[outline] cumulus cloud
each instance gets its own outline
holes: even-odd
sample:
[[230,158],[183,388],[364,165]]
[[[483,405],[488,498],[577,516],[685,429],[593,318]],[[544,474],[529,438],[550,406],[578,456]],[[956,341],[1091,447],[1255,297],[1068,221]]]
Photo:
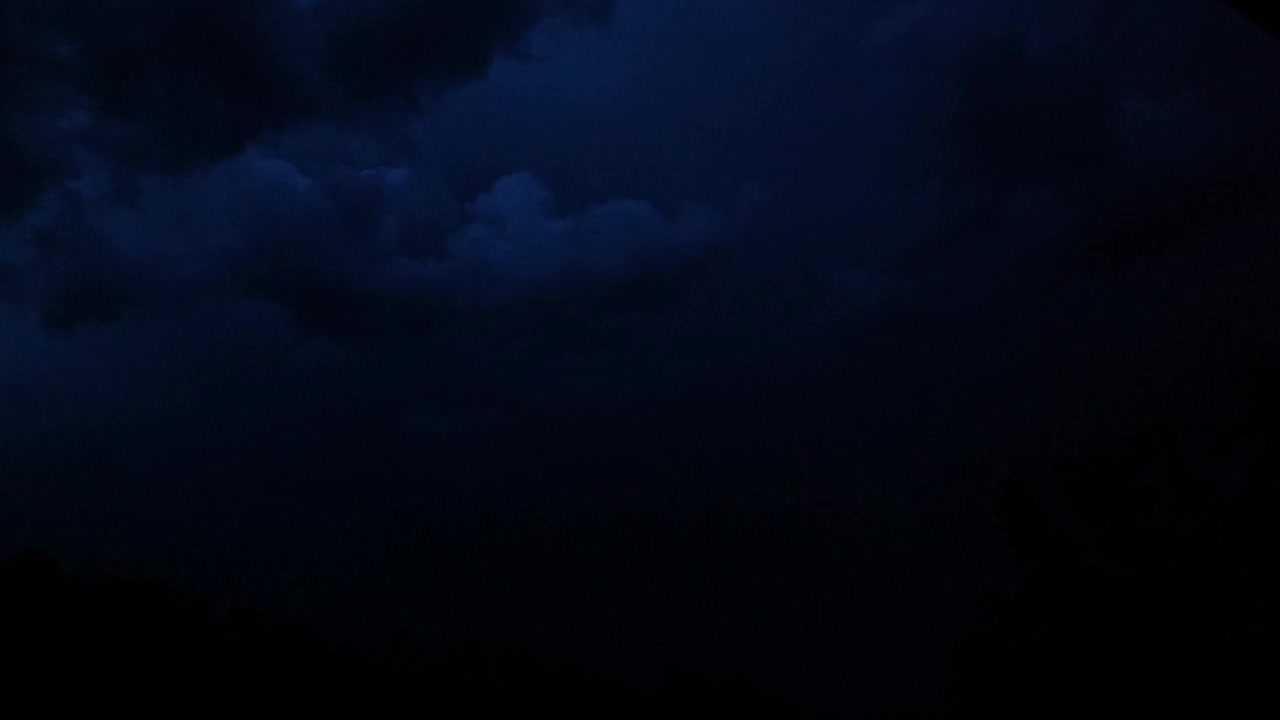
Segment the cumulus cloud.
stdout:
[[672,220],[648,202],[628,199],[612,200],[569,215],[559,215],[549,186],[529,173],[519,173],[502,178],[467,207],[471,221],[450,239],[451,265],[479,276],[478,288],[488,296],[558,282],[610,283],[647,271],[662,269],[698,257],[714,239],[721,221],[713,210],[698,207]]
[[[133,203],[124,204],[93,183],[51,194],[38,210],[0,231],[9,253],[6,265],[8,299],[34,307],[47,325],[63,329],[115,319],[132,307],[161,308],[209,301],[222,297],[251,297],[280,305],[311,330],[329,334],[423,332],[442,308],[474,302],[506,301],[532,292],[598,288],[692,261],[706,251],[722,227],[717,213],[698,207],[672,219],[644,200],[614,200],[561,216],[548,185],[526,172],[505,177],[462,209],[443,180],[417,157],[404,166],[384,166],[376,156],[359,163],[313,163],[304,168],[289,159],[288,141],[278,147],[256,149],[181,176],[142,180]],[[342,156],[352,141],[340,132],[326,139],[327,155]]]

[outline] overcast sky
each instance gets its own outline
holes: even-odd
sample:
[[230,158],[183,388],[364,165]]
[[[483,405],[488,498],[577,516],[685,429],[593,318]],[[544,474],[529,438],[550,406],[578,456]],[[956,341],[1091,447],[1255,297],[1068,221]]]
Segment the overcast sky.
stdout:
[[1005,567],[985,485],[957,469],[1034,431],[1088,436],[1154,413],[1212,416],[1215,384],[1276,347],[1280,155],[1280,43],[1212,0],[867,0],[493,0],[459,3],[396,0],[12,1],[0,9],[0,548],[39,544],[81,563],[160,575],[330,623],[500,634],[612,670],[671,660],[714,671],[730,666],[779,689],[850,708],[930,708],[941,695],[917,686],[944,671],[948,639]]

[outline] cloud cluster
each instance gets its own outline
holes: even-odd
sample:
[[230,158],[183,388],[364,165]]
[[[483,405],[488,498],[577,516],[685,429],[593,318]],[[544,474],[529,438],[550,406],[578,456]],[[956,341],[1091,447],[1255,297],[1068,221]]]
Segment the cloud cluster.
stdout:
[[[86,187],[51,193],[37,210],[0,232],[7,248],[8,298],[34,308],[48,326],[65,329],[115,319],[132,307],[164,309],[227,297],[252,297],[284,307],[309,330],[336,335],[424,332],[435,314],[451,307],[512,301],[531,292],[558,293],[607,287],[641,275],[661,272],[699,259],[717,237],[723,223],[715,211],[695,208],[671,220],[647,201],[616,199],[566,215],[558,215],[550,189],[532,174],[520,173],[499,179],[492,189],[461,208],[445,183],[427,165],[394,166],[316,162],[305,171],[281,153],[253,150],[178,178],[152,178],[141,181],[133,203],[119,204],[112,195]],[[349,144],[341,133],[328,137],[329,155],[341,156]]]
[[[1275,187],[1276,142],[1263,131],[1279,114],[1249,70],[1262,73],[1268,58],[1255,37],[1225,48],[1187,22],[1160,24],[1150,2],[1110,11],[1104,2],[1071,7],[984,0],[959,8],[929,0],[781,7],[621,3],[609,34],[538,35],[546,63],[500,62],[492,78],[448,99],[441,110],[421,118],[415,99],[473,77],[548,16],[603,20],[613,3],[512,0],[465,4],[315,0],[215,4],[178,3],[9,3],[2,15],[5,114],[0,151],[8,167],[2,204],[12,212],[0,261],[0,295],[32,301],[52,325],[116,318],[129,305],[244,291],[290,307],[304,323],[325,331],[420,326],[442,306],[653,272],[704,250],[716,219],[689,206],[751,204],[752,221],[734,262],[753,266],[732,292],[745,295],[767,286],[821,286],[828,275],[874,275],[898,285],[926,282],[940,269],[997,263],[1047,248],[1128,261],[1182,246],[1232,212],[1252,212]],[[1186,11],[1204,25],[1231,32],[1228,13],[1207,6]],[[418,132],[436,146],[426,155],[402,136]],[[555,210],[548,185],[569,211]]]
[[0,190],[0,286],[3,298],[34,306],[48,325],[62,328],[115,319],[130,306],[197,302],[219,293],[248,293],[286,306],[304,323],[327,332],[366,331],[373,326],[421,324],[440,304],[462,295],[506,296],[520,288],[587,276],[617,279],[705,245],[711,219],[691,216],[671,224],[657,209],[641,201],[611,201],[559,219],[550,215],[521,217],[509,203],[538,182],[527,176],[509,177],[477,201],[465,226],[458,204],[428,162],[388,140],[385,128],[405,124],[425,98],[481,73],[495,54],[517,52],[524,33],[550,18],[604,22],[612,4],[598,0],[488,0],[476,3],[330,0],[212,3],[198,1],[94,3],[19,1],[0,9],[0,102],[4,107],[0,154],[6,169]]
[[129,171],[175,171],[236,155],[259,134],[319,118],[359,118],[392,106],[412,106],[422,92],[438,91],[481,73],[496,52],[516,50],[525,31],[552,16],[603,20],[610,6],[596,0],[487,0],[464,3],[443,1],[259,0],[152,2],[148,0],[97,3],[69,0],[17,0],[0,7],[0,107],[4,107],[0,154],[7,175],[0,188],[0,213],[17,213],[74,171],[74,155],[67,148],[87,148],[108,157]]

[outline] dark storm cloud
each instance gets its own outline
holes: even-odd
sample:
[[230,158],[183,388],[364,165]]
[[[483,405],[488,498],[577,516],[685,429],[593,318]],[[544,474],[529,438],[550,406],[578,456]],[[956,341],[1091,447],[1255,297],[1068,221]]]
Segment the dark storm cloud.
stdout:
[[[52,325],[62,327],[115,318],[131,303],[199,297],[209,283],[242,285],[296,309],[302,321],[336,325],[368,325],[385,304],[391,315],[421,315],[423,302],[368,276],[384,270],[388,223],[404,243],[431,242],[439,227],[408,232],[419,205],[382,170],[409,177],[404,167],[321,167],[320,189],[291,186],[269,161],[255,164],[256,154],[233,160],[265,132],[289,135],[290,128],[313,121],[352,127],[415,111],[424,95],[444,90],[483,71],[496,52],[518,52],[523,33],[551,17],[604,21],[611,4],[594,0],[494,0],[478,3],[320,0],[134,2],[94,3],[19,1],[0,9],[0,103],[4,108],[0,155],[4,170],[0,209],[12,223],[4,229],[8,298],[25,295]],[[174,180],[188,197],[220,189],[237,196],[236,205],[214,209],[205,201],[201,220],[108,233],[98,226],[130,211],[150,173],[179,176],[192,169],[196,175]],[[225,247],[209,258],[210,241],[255,248],[234,259]],[[255,200],[225,185],[240,181],[264,194]],[[211,241],[220,223],[230,225],[233,236]],[[224,262],[237,266],[224,277],[211,277]],[[129,248],[151,242],[146,258]]]
[[[161,556],[194,536],[217,554],[274,557],[289,567],[353,567],[395,545],[412,561],[380,570],[408,609],[442,583],[392,536],[468,507],[479,515],[677,498],[782,493],[808,510],[830,497],[859,498],[885,526],[881,539],[846,538],[798,575],[852,579],[811,602],[778,582],[776,613],[722,626],[743,648],[733,656],[843,697],[848,685],[898,711],[919,698],[926,671],[906,661],[964,602],[947,602],[989,558],[975,547],[970,489],[946,490],[953,450],[1007,437],[1037,410],[1079,415],[1073,432],[1186,400],[1248,349],[1274,345],[1277,192],[1280,48],[1217,2],[1178,2],[622,0],[607,29],[548,28],[518,57],[418,110],[415,97],[475,75],[530,22],[526,4],[350,3],[208,5],[142,20],[138,3],[116,3],[143,38],[169,27],[184,41],[157,45],[173,67],[153,67],[124,35],[81,39],[140,82],[89,71],[39,3],[6,3],[3,160],[10,220],[0,235],[0,459],[6,463],[5,527],[39,527],[97,548],[98,533]],[[655,550],[651,602],[619,622],[580,616],[545,633],[581,632],[585,656],[604,657],[593,628],[635,627],[679,581]],[[794,612],[850,619],[815,645],[813,630],[789,628],[790,654],[761,633]],[[463,12],[437,58],[399,30]],[[752,541],[781,568],[804,553],[770,530]],[[501,567],[473,593],[525,597]],[[827,596],[867,598],[857,614]],[[580,578],[615,560],[586,561]],[[729,580],[706,597],[734,595]]]
[[[622,2],[607,33],[557,29],[535,38],[535,62],[500,61],[490,77],[452,95],[428,115],[390,111],[396,91],[377,90],[385,111],[356,128],[340,119],[356,90],[330,92],[337,119],[259,133],[246,150],[187,172],[136,176],[129,198],[117,191],[120,162],[90,155],[76,159],[80,178],[4,229],[0,298],[34,308],[46,324],[62,329],[211,302],[267,302],[313,334],[348,340],[412,338],[459,387],[496,382],[503,390],[459,390],[451,403],[476,406],[502,395],[630,397],[662,386],[683,387],[727,364],[763,367],[797,349],[832,346],[855,357],[866,334],[904,317],[945,325],[959,309],[1056,297],[1082,266],[1116,265],[1088,283],[1125,288],[1127,271],[1211,242],[1231,224],[1265,228],[1275,173],[1277,105],[1266,81],[1277,53],[1220,6],[1187,2],[1184,20],[1168,22],[1153,2],[1110,11],[1108,3],[932,3],[726,3]],[[866,369],[827,379],[849,388],[877,370]],[[318,73],[332,89],[348,82]],[[1033,319],[1016,328],[1035,335]]]
[[[226,156],[180,173],[138,174],[104,147],[74,158],[78,179],[5,228],[3,298],[36,308],[47,323],[63,328],[110,320],[133,308],[156,311],[233,298],[281,306],[310,332],[345,338],[424,336],[442,316],[475,329],[446,336],[460,366],[469,352],[495,364],[514,383],[564,382],[586,363],[606,378],[613,363],[639,365],[616,374],[647,386],[675,376],[691,377],[720,361],[751,362],[800,347],[856,342],[881,311],[919,316],[1015,294],[1101,261],[1118,272],[1092,281],[1124,284],[1123,272],[1198,245],[1230,223],[1264,225],[1275,180],[1277,106],[1265,81],[1277,54],[1220,5],[1187,1],[1174,21],[1155,4],[1012,2],[726,2],[622,2],[607,32],[553,29],[534,38],[535,62],[500,61],[491,76],[447,97],[429,113],[404,112],[419,85],[445,85],[487,62],[455,48],[437,65],[391,29],[461,11],[395,3],[343,7],[362,16],[337,22],[333,3],[300,3],[208,21],[208,26],[302,24],[298,34],[262,32],[260,78],[205,83],[200,118],[158,114],[141,83],[96,92],[131,115],[174,127],[183,164],[190,138],[229,129]],[[478,31],[473,47],[508,47],[504,27],[528,28],[528,5],[493,4],[494,34]],[[331,39],[385,26],[389,29],[377,51]],[[103,127],[99,109],[61,118],[87,138]],[[374,83],[334,67],[416,68]],[[235,69],[202,57],[175,63],[211,78]],[[214,104],[249,118],[200,127]],[[255,82],[288,85],[258,109]],[[184,17],[161,14],[137,27],[183,27]],[[162,88],[186,77],[140,65]],[[180,59],[188,44],[216,50],[220,42],[199,40],[165,50]]]
[[78,2],[74,0],[17,0],[0,10],[0,103],[4,108],[4,127],[0,129],[0,157],[7,169],[0,209],[9,214],[22,209],[65,176],[70,159],[64,145],[85,145],[136,170],[182,170],[197,162],[219,160],[235,154],[260,133],[321,116],[361,116],[391,105],[411,106],[419,91],[445,88],[484,70],[495,52],[516,50],[521,36],[536,23],[554,16],[605,18],[609,3],[590,0],[488,0],[468,3],[407,1],[285,0]]
[[973,2],[619,3],[612,35],[548,38],[540,66],[500,62],[487,80],[450,96],[425,121],[431,132],[485,143],[485,154],[467,153],[470,142],[454,142],[440,151],[451,173],[468,187],[480,187],[515,162],[544,179],[569,203],[594,203],[620,191],[670,208],[693,199],[724,207],[750,197],[757,241],[749,251],[787,275],[772,282],[800,285],[835,268],[869,274],[892,286],[917,287],[927,281],[982,287],[1014,281],[1023,273],[1009,263],[1120,262],[1155,260],[1191,241],[1205,228],[1241,212],[1258,216],[1274,189],[1277,105],[1265,79],[1276,67],[1275,48],[1218,2],[1056,3],[985,0]]
[[[938,77],[944,90],[927,99],[936,114],[935,137],[922,166],[905,165],[909,182],[941,185],[941,196],[960,200],[957,216],[941,218],[942,231],[920,243],[931,261],[948,252],[954,258],[1039,256],[1063,262],[1157,263],[1226,224],[1248,217],[1264,222],[1280,179],[1270,163],[1280,147],[1264,128],[1280,119],[1280,106],[1262,78],[1275,71],[1275,46],[1251,34],[1223,8],[1210,3],[1178,5],[1179,12],[1195,21],[1170,22],[1159,3],[1080,3],[1068,10],[1037,2],[1021,7],[987,3],[1010,22],[985,27],[964,46],[950,47],[929,34],[938,6],[900,27],[899,45],[885,51]],[[1225,45],[1217,39],[1230,36],[1240,41]]]
[[[132,306],[162,310],[226,297],[255,297],[286,308],[307,330],[340,336],[422,334],[439,312],[518,301],[535,293],[591,292],[697,261],[723,231],[724,220],[711,210],[695,208],[671,218],[643,200],[617,199],[567,214],[559,211],[548,186],[523,172],[499,179],[492,189],[462,207],[431,166],[410,152],[398,155],[399,166],[382,165],[390,156],[361,152],[357,134],[311,130],[302,137],[278,137],[275,146],[252,150],[189,175],[141,179],[132,203],[121,205],[102,182],[49,194],[38,209],[0,232],[8,248],[9,298],[32,305],[48,325],[62,329],[115,319]],[[302,148],[316,156],[290,160]]]
[[[25,101],[13,115],[14,132],[62,133],[79,143],[7,142],[24,193],[73,166],[81,184],[70,192],[110,217],[136,200],[140,171],[176,170],[207,160],[216,165],[176,181],[192,197],[229,183],[256,188],[257,196],[159,228],[140,215],[173,215],[154,188],[135,218],[178,264],[153,256],[143,268],[111,273],[141,236],[121,228],[109,242],[78,242],[81,256],[96,247],[105,257],[81,260],[55,297],[102,299],[106,310],[59,313],[68,318],[109,319],[132,301],[236,288],[290,306],[305,324],[327,331],[418,326],[457,297],[500,296],[589,272],[601,277],[659,266],[694,246],[684,208],[704,202],[750,211],[752,231],[735,243],[751,267],[733,293],[752,294],[754,284],[822,287],[831,275],[880,278],[873,285],[909,286],[943,265],[1050,246],[1128,259],[1157,253],[1274,186],[1265,132],[1275,109],[1241,70],[1265,58],[1255,41],[1221,50],[1187,24],[1154,24],[1155,8],[1143,3],[1115,11],[1093,2],[1072,8],[989,0],[959,6],[922,1],[904,3],[725,4],[623,3],[608,36],[562,31],[530,49],[548,62],[502,62],[491,80],[456,95],[417,128],[436,147],[425,154],[402,141],[417,94],[475,74],[547,12],[583,16],[585,3],[252,3],[242,6],[127,3],[109,12],[75,3],[10,8],[5,32],[29,40],[15,45],[26,84],[8,83]],[[518,243],[495,217],[466,216],[468,196],[493,205],[521,186],[519,170],[531,170],[572,212],[523,220]],[[1215,27],[1228,27],[1226,14],[1206,4],[1194,11]],[[294,126],[322,118],[332,130],[319,133]],[[121,276],[135,279],[130,292],[106,292]],[[203,283],[183,289],[173,270]],[[71,156],[63,147],[82,147],[96,154]],[[462,198],[446,187],[461,178]],[[1194,161],[1197,146],[1213,154]]]

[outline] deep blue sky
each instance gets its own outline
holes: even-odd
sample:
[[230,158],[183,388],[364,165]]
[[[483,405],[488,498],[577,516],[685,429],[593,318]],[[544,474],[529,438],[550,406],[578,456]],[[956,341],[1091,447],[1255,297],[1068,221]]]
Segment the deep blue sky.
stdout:
[[1280,43],[1214,1],[679,0],[428,2],[313,0],[83,4],[17,0],[0,9],[0,549],[41,544],[81,563],[157,574],[329,623],[515,634],[537,649],[607,666],[643,666],[675,657],[699,670],[738,669],[766,684],[845,707],[932,707],[952,636],[1005,567],[985,485],[958,468],[1036,432],[1091,436],[1150,414],[1213,416],[1218,389],[1242,364],[1276,350],[1275,236],[1280,218]]

